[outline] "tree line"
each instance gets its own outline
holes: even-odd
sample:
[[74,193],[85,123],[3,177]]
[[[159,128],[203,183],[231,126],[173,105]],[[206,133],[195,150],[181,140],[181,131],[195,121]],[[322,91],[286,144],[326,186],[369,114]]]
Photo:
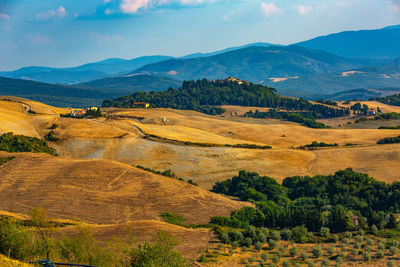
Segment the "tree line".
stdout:
[[303,226],[312,231],[318,231],[323,227],[329,227],[332,232],[341,232],[367,228],[374,226],[380,229],[387,227],[397,227],[397,222],[393,214],[400,212],[400,183],[387,184],[376,180],[366,174],[355,172],[351,169],[345,169],[328,176],[318,175],[313,177],[305,176],[288,177],[280,184],[270,177],[259,175],[253,172],[240,171],[238,175],[228,180],[216,183],[211,191],[237,197],[245,201],[251,201],[256,204],[256,208],[248,207],[232,212],[230,217],[212,217],[211,222],[216,224],[238,228],[248,227],[249,226],[278,228],[282,229]]

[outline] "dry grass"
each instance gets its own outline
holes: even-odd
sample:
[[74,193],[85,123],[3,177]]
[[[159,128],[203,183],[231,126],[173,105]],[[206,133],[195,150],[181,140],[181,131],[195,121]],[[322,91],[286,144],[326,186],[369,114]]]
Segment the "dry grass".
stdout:
[[[43,155],[25,153],[23,154],[14,154],[16,158],[0,167],[0,209],[27,214],[34,207],[41,207],[47,210],[52,217],[67,219],[77,219],[92,223],[122,223],[140,220],[160,220],[160,215],[164,212],[171,212],[182,215],[189,223],[208,223],[211,216],[222,215],[229,215],[231,210],[236,209],[248,204],[236,201],[177,180],[157,175],[119,163],[105,160],[79,160]],[[0,155],[9,156],[7,152]]]
[[5,256],[0,254],[0,266],[5,267],[33,267],[33,265],[25,263],[11,259]]

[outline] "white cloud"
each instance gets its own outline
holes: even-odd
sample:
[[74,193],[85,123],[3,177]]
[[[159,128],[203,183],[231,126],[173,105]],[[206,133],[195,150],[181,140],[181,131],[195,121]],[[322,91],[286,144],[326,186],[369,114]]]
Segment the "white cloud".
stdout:
[[299,14],[301,15],[305,15],[311,12],[312,11],[312,7],[310,6],[301,5],[298,5],[294,6],[294,7]]
[[261,9],[265,16],[270,16],[274,14],[279,14],[283,13],[283,9],[280,8],[275,5],[275,3],[272,2],[268,3],[261,3]]
[[67,16],[67,12],[65,8],[62,6],[61,6],[56,10],[49,10],[43,13],[37,13],[35,17],[37,21],[47,21],[52,20],[57,18],[61,19],[66,17]]
[[389,2],[388,0],[389,8],[390,10],[396,12],[400,12],[400,0],[390,0]]
[[10,16],[4,13],[0,13],[0,19],[7,19],[7,21],[10,17]]
[[[121,0],[120,7],[120,8],[123,13],[132,14],[136,13],[141,9],[145,9],[157,7],[161,6],[175,3],[183,6],[198,5],[210,3],[210,4],[223,1],[224,0]],[[108,0],[108,2],[112,0]]]

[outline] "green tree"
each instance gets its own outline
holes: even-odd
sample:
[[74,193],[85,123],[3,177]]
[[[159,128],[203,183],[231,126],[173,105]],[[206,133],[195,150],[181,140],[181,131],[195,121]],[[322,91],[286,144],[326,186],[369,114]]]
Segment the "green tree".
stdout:
[[160,266],[161,267],[180,267],[189,266],[187,260],[177,251],[173,248],[178,244],[178,240],[174,237],[161,230],[157,234],[157,235],[153,243],[146,243],[142,245],[139,245],[131,250],[129,254],[130,254],[131,260],[130,262],[131,266],[146,267]]

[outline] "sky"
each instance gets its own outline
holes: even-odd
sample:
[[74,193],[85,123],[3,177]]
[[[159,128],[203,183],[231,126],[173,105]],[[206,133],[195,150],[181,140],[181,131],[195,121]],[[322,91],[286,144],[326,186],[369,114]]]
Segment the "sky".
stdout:
[[198,52],[209,52],[255,42],[265,42],[286,45],[310,39],[322,35],[348,30],[373,29],[400,24],[400,0],[221,0],[0,0],[0,70],[12,70],[27,66],[69,67],[110,58],[122,58],[129,59],[141,56],[154,55],[182,56]]

